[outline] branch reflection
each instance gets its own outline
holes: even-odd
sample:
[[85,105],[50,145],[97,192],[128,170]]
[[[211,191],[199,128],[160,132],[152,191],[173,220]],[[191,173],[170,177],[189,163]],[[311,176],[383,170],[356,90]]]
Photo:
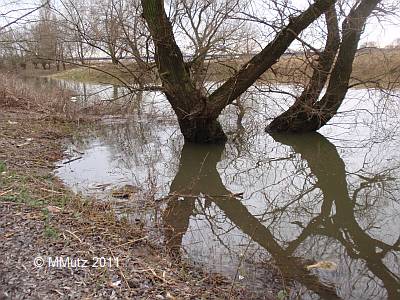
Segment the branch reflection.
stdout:
[[[224,146],[203,146],[186,144],[182,150],[179,169],[171,185],[168,204],[163,216],[167,245],[175,255],[179,256],[183,237],[188,230],[190,218],[198,213],[195,209],[196,202],[201,197],[205,198],[205,206],[215,204],[230,221],[245,234],[269,252],[280,269],[285,278],[297,281],[323,298],[332,299],[340,299],[334,286],[321,282],[320,278],[305,268],[305,261],[295,256],[296,251],[312,236],[323,236],[335,239],[345,248],[348,255],[353,259],[362,259],[366,264],[368,270],[381,280],[386,291],[389,299],[400,299],[400,278],[385,265],[384,260],[388,253],[400,250],[400,239],[391,245],[369,236],[357,222],[355,211],[357,203],[349,193],[344,161],[340,157],[335,146],[319,133],[313,133],[299,136],[281,135],[275,135],[274,140],[289,146],[307,163],[310,170],[317,180],[317,187],[321,190],[323,197],[319,214],[311,219],[307,225],[302,225],[302,232],[294,239],[283,244],[256,216],[252,215],[240,199],[225,187],[217,170],[217,165],[224,150]],[[361,188],[353,192],[356,198]]]

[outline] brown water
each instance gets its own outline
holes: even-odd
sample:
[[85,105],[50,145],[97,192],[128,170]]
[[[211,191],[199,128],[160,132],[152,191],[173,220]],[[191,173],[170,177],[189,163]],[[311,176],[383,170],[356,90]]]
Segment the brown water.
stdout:
[[[69,154],[82,157],[58,169],[57,174],[64,182],[78,192],[96,195],[110,202],[113,187],[128,184],[141,188],[129,200],[120,200],[116,204],[122,215],[133,220],[139,219],[148,228],[162,234],[162,241],[171,251],[207,268],[233,278],[252,289],[261,299],[267,292],[276,295],[285,288],[288,298],[298,299],[400,299],[400,195],[399,191],[400,143],[398,111],[398,98],[359,90],[350,92],[341,114],[319,133],[300,135],[285,135],[269,136],[263,130],[270,117],[277,114],[280,106],[288,105],[278,94],[273,94],[274,102],[262,95],[245,98],[245,116],[239,117],[235,108],[227,109],[221,120],[230,138],[228,144],[221,146],[184,144],[171,111],[162,94],[144,93],[140,95],[140,105],[128,119],[107,119],[101,127],[82,133],[71,140],[68,149]],[[334,262],[332,270],[305,267],[321,261]],[[86,90],[98,88],[89,85]]]

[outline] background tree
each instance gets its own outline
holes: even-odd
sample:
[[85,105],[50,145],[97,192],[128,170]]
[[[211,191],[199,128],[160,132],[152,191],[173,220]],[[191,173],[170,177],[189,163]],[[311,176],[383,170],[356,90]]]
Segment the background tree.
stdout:
[[60,8],[54,8],[54,9],[58,16],[59,22],[62,26],[66,37],[63,41],[65,45],[65,51],[70,60],[72,60],[75,64],[78,63],[82,65],[86,65],[86,59],[93,54],[96,43],[94,35],[94,31],[97,26],[98,18],[96,17],[97,13],[95,7],[91,1],[75,0],[62,0]]
[[54,16],[51,10],[49,2],[40,9],[40,14],[39,21],[33,28],[34,38],[37,45],[37,51],[35,54],[40,61],[40,62],[44,70],[47,64],[50,69],[50,62],[56,60],[57,42],[56,21]]
[[127,18],[127,13],[123,10],[123,6],[113,0],[103,0],[99,5],[99,20],[96,27],[97,32],[96,33],[98,37],[98,42],[103,45],[111,59],[113,64],[117,64],[120,60],[126,53],[127,46],[123,37],[123,24]]
[[[232,104],[258,80],[267,71],[276,72],[273,68],[278,60],[282,60],[292,42],[297,41],[306,50],[304,56],[305,71],[300,67],[295,67],[296,74],[307,75],[308,68],[313,71],[302,93],[297,96],[294,104],[268,126],[268,131],[314,131],[327,123],[338,110],[347,92],[353,63],[359,40],[367,19],[381,1],[374,0],[350,1],[341,2],[316,0],[307,8],[302,10],[286,1],[265,2],[266,7],[261,11],[265,16],[256,15],[248,1],[229,0],[207,1],[177,0],[167,2],[159,0],[103,0],[99,1],[63,0],[58,5],[42,2],[37,23],[30,28],[31,41],[24,44],[35,64],[41,63],[45,68],[51,60],[59,62],[69,59],[84,65],[88,55],[95,59],[109,56],[120,72],[126,72],[128,80],[114,76],[129,88],[135,83],[142,89],[149,85],[156,85],[161,82],[163,90],[175,113],[186,142],[217,142],[227,140],[217,118],[228,105]],[[302,33],[309,31],[313,23],[323,23],[327,31],[324,51],[309,44]],[[224,63],[230,70],[223,80],[213,78],[212,74],[218,67],[218,56],[230,56]],[[255,30],[254,23],[264,24],[263,37],[248,36]],[[347,12],[342,27],[340,41],[339,24],[340,18],[335,11],[335,4],[340,14]],[[325,29],[315,31],[318,39],[325,36]],[[246,53],[251,58],[244,63],[241,54]],[[328,83],[327,91],[321,99],[320,94]],[[123,61],[122,57],[130,57],[131,61]],[[257,48],[259,53],[251,57]],[[157,75],[153,72],[156,65]]]

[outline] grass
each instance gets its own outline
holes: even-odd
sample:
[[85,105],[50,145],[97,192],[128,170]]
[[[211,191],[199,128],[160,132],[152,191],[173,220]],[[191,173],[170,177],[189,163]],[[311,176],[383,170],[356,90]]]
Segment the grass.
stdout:
[[99,83],[106,82],[114,82],[112,81],[116,79],[102,72],[91,69],[90,69],[83,67],[78,67],[55,74],[51,75],[52,78],[72,80],[82,82],[95,82]]
[[51,216],[51,214],[48,208],[45,208],[41,211],[43,211],[44,223],[44,236],[48,238],[51,238],[56,239],[59,237],[59,233],[57,229],[50,224],[52,214]]
[[0,173],[2,173],[6,171],[6,166],[5,162],[0,160]]
[[40,197],[36,197],[34,192],[32,194],[31,180],[33,179],[29,176],[24,174],[19,174],[13,171],[10,172],[2,175],[1,180],[2,184],[5,188],[3,193],[0,197],[0,201],[13,202],[13,203],[24,204],[29,206],[38,208],[50,203],[44,199]]
[[[358,52],[353,65],[353,70],[351,84],[356,84],[362,82],[369,86],[383,85],[387,87],[400,87],[400,49],[365,49]],[[269,82],[286,83],[303,84],[307,82],[311,75],[312,70],[310,67],[313,58],[302,55],[287,55],[282,57],[273,67],[262,75],[260,79]],[[52,77],[86,82],[107,83],[121,85],[121,82],[101,71],[101,70],[111,74],[119,78],[128,83],[133,83],[131,72],[136,73],[137,71],[134,63],[126,63],[126,68],[108,63],[104,63],[94,66],[100,70],[100,71],[82,67],[72,69],[52,75]],[[207,80],[212,81],[220,81],[226,79],[237,71],[245,61],[243,60],[218,60],[209,62],[207,72]]]
[[[60,72],[50,75],[51,78],[60,79],[64,79],[82,82],[89,82],[111,84],[120,85],[124,85],[124,82],[128,84],[136,83],[134,82],[132,74],[139,77],[143,77],[142,76],[137,68],[135,64],[131,63],[124,64],[124,66],[112,64],[113,63],[102,63],[104,64],[91,65],[83,66]],[[149,78],[154,74],[150,74],[145,76]]]
[[51,226],[52,225],[45,224],[45,226],[44,235],[49,238],[56,239],[59,237],[59,233],[57,229]]

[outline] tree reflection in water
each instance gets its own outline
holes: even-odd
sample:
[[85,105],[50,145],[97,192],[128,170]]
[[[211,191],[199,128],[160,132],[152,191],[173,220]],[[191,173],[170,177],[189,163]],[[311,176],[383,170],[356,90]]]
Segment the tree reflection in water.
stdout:
[[[213,204],[239,229],[270,254],[285,278],[299,283],[324,299],[357,298],[362,297],[362,290],[350,295],[340,295],[340,286],[324,283],[316,273],[306,269],[305,260],[297,257],[307,245],[308,240],[314,237],[324,237],[333,239],[340,243],[351,260],[363,260],[368,270],[363,274],[368,282],[364,283],[363,288],[367,290],[364,299],[379,299],[383,298],[400,299],[400,279],[393,269],[388,267],[388,255],[393,255],[392,263],[396,261],[396,256],[400,250],[400,238],[391,244],[372,237],[357,221],[357,215],[365,209],[369,209],[369,205],[362,205],[356,200],[369,188],[374,184],[383,184],[394,179],[389,176],[379,175],[369,177],[360,176],[363,180],[350,196],[344,162],[339,155],[335,146],[319,133],[300,135],[274,135],[275,140],[292,148],[308,166],[316,180],[315,186],[322,192],[320,211],[305,224],[297,223],[301,230],[295,239],[283,242],[257,217],[252,214],[239,198],[225,187],[217,170],[217,166],[225,146],[183,145],[179,169],[171,185],[168,204],[163,217],[167,245],[175,254],[179,255],[183,237],[189,228],[190,219],[200,213],[206,213],[205,209],[200,212],[194,208],[199,198],[204,198],[204,208]],[[272,210],[270,214],[282,214],[282,210]],[[381,224],[371,224],[377,228]],[[212,225],[212,218],[208,218]],[[301,194],[298,199],[305,195]]]
[[[142,217],[158,227],[159,211],[144,211],[144,202],[154,205],[153,199],[164,198],[169,192],[168,203],[162,202],[164,229],[167,244],[173,252],[179,254],[182,247],[194,261],[203,262],[212,270],[233,274],[238,264],[242,263],[241,273],[248,282],[258,281],[255,288],[262,292],[268,289],[274,269],[261,268],[259,263],[272,259],[287,279],[294,293],[302,293],[301,297],[313,297],[355,299],[399,299],[399,220],[400,208],[399,169],[397,108],[380,120],[369,114],[357,115],[357,120],[365,120],[365,124],[353,120],[354,114],[338,116],[330,135],[342,139],[333,144],[319,134],[296,136],[275,136],[276,143],[263,132],[266,116],[260,112],[274,112],[261,95],[255,93],[254,102],[246,103],[246,115],[237,116],[233,108],[223,116],[225,125],[232,131],[231,142],[225,146],[185,145],[179,157],[182,141],[179,137],[175,120],[171,118],[164,99],[155,94],[137,95],[141,105],[127,124],[115,121],[97,130],[86,132],[75,138],[75,149],[84,154],[82,158],[57,171],[59,175],[69,185],[88,189],[105,184],[131,184],[144,189],[137,197],[144,201],[131,201],[125,211],[138,207],[143,210]],[[304,266],[321,260],[332,260],[338,263],[338,269],[331,273],[317,270],[307,271]],[[349,101],[349,111],[360,108],[373,111],[371,107],[380,97],[372,95],[370,100],[357,103]],[[358,99],[364,99],[365,91],[355,90],[351,93]],[[242,199],[230,192],[244,192]],[[246,255],[241,263],[240,255],[244,250]]]

